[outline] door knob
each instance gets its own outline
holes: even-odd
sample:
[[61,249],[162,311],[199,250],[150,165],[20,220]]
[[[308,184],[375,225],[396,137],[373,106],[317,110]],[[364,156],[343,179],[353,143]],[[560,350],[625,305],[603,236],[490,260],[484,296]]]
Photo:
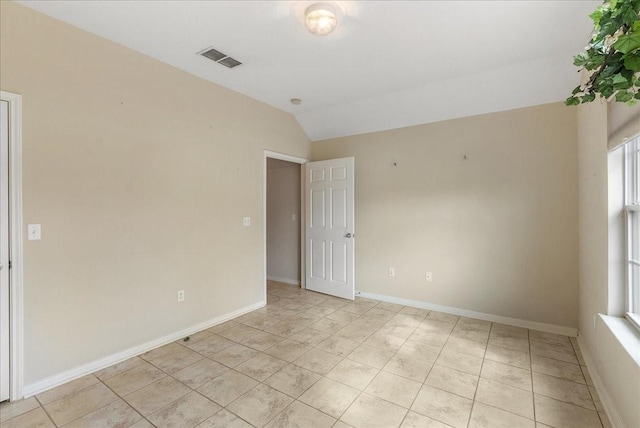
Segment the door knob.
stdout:
[[348,233],[344,236],[347,238],[351,238],[353,235],[350,233]]

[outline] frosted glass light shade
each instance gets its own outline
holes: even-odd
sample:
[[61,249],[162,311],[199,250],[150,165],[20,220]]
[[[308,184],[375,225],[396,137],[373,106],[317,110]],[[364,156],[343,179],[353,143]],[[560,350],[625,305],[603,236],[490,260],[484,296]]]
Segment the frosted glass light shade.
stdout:
[[333,32],[337,24],[337,19],[335,11],[330,5],[319,3],[311,6],[305,11],[305,24],[309,31],[315,35],[324,36]]

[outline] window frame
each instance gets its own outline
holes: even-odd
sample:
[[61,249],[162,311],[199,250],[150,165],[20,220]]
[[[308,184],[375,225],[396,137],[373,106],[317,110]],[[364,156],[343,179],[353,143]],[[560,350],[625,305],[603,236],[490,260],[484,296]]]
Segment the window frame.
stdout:
[[626,142],[624,149],[624,194],[625,240],[626,273],[625,278],[625,316],[636,328],[640,329],[640,134]]

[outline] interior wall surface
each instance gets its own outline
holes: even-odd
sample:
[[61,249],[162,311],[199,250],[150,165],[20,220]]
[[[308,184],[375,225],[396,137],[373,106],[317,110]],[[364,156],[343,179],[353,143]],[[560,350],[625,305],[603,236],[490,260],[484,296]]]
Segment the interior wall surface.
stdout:
[[[557,103],[387,131],[321,141],[312,143],[312,160],[355,156],[356,289],[364,292],[407,299],[494,315],[575,328],[578,323],[578,203],[576,125],[576,110]],[[395,267],[395,277],[388,276],[388,267]],[[432,272],[433,281],[426,281],[426,272]]]
[[[264,301],[263,182],[263,150],[268,150],[308,158],[311,144],[293,116],[12,2],[0,3],[0,88],[22,95],[23,113],[23,223],[42,225],[42,240],[24,242],[24,368],[26,385],[238,310]],[[185,302],[177,303],[177,291],[185,290]],[[253,219],[250,227],[242,226],[245,215]]]

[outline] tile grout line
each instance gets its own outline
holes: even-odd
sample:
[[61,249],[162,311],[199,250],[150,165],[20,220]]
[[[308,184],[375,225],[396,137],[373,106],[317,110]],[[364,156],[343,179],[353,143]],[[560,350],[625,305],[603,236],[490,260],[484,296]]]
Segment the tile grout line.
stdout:
[[[442,353],[446,344],[449,340],[452,330],[453,332],[453,327],[452,329],[447,337],[447,338],[440,349],[430,368],[427,373],[420,389],[413,401],[410,408],[414,405],[417,398],[420,393],[420,392],[424,386],[427,386],[432,387],[430,385],[426,385],[427,380],[431,372],[435,366],[437,361]],[[437,421],[442,423],[445,424],[445,422],[443,421],[438,420],[425,415],[423,415]],[[429,311],[429,312],[423,321],[427,319],[429,314],[434,311]],[[422,323],[415,328],[418,329],[419,327]],[[416,411],[415,412],[417,413],[421,415],[422,415],[422,414]],[[454,323],[454,327],[455,329],[455,325]],[[435,388],[438,389],[440,388]]]
[[[125,403],[132,409],[141,416],[141,420],[145,420],[151,424],[152,426],[156,426],[153,424],[143,415],[134,407],[131,405],[121,396],[114,390],[106,384],[100,379],[96,377],[105,387],[106,387],[110,390],[120,399]],[[138,423],[140,421],[137,421],[129,426],[134,425]],[[110,402],[107,406],[111,404]]]
[[[365,393],[365,390],[373,381],[380,373],[384,371],[384,368],[393,357],[397,355],[397,350],[396,350],[391,357],[379,371],[377,375],[368,382],[366,386],[361,390],[359,394],[354,400],[347,408],[342,414],[341,417],[347,412],[360,397],[361,395]],[[405,413],[399,425],[400,426],[406,417],[406,416],[410,410],[410,406]],[[383,327],[380,327],[366,339],[365,338],[365,342],[372,336],[382,328]],[[390,403],[394,405],[398,405],[382,398],[375,396],[374,397]],[[408,341],[408,337],[406,340],[405,338],[402,344],[398,349],[399,349]],[[378,305],[378,303],[371,308],[370,307],[370,311],[374,307]],[[388,320],[382,325],[384,326]],[[376,347],[376,349],[380,349],[378,348]],[[374,347],[376,346],[371,346]],[[363,364],[365,363],[360,363]],[[403,406],[398,406],[401,407]]]
[[[349,410],[365,391],[363,390],[367,388],[366,387],[362,389],[355,398],[345,409],[337,419],[337,421],[341,421],[342,416]],[[380,303],[377,303],[371,307],[366,311],[359,315],[359,316],[356,320],[362,317],[363,315],[374,307],[378,305]],[[357,346],[360,346],[370,338],[376,332],[372,332],[374,333],[369,334],[366,339]],[[382,371],[382,369],[379,369],[379,371]],[[323,377],[326,377],[324,374]],[[345,423],[344,421],[341,422]],[[377,346],[376,349],[378,349]],[[347,357],[344,358],[347,359]],[[333,369],[332,367],[331,371]],[[369,384],[371,382],[370,380]],[[360,363],[363,364],[365,363]],[[357,388],[352,388],[355,389]],[[327,379],[329,379],[328,377]],[[348,384],[347,386],[349,386]],[[356,348],[357,350],[357,347]],[[337,367],[337,364],[336,365]],[[334,367],[335,369],[335,366]],[[367,385],[368,387],[368,384]]]
[[487,337],[487,343],[486,343],[482,359],[480,370],[478,374],[478,382],[475,389],[474,394],[472,401],[472,405],[467,421],[467,428],[471,423],[471,418],[475,407],[477,402],[476,400],[477,394],[482,376],[482,371],[484,367],[485,362],[485,358],[488,346],[488,341],[494,326],[494,322],[491,322],[489,333]]
[[54,426],[54,427],[58,427],[58,426],[52,418],[48,411],[47,410],[38,398],[37,396],[34,396],[35,399],[38,403],[40,407],[44,411],[46,415]]
[[529,365],[531,376],[531,381],[532,391],[531,389],[532,394],[534,423],[538,422],[538,418],[535,400],[535,396],[536,394],[534,386],[533,369],[533,357],[531,345],[531,337],[529,329],[527,329],[527,336],[529,351]]
[[[434,362],[429,369],[426,374],[424,379],[421,383],[421,385],[416,395],[409,406],[408,409],[400,423],[401,427],[409,414],[412,410],[411,409],[413,406],[425,383],[428,376],[432,369],[435,363],[435,359]],[[409,337],[419,328],[419,323],[413,330],[411,334],[407,338],[403,344],[394,355],[398,355],[398,351],[409,341]],[[443,348],[441,348],[438,354],[439,355]],[[427,317],[428,315],[431,311],[428,312]],[[426,320],[426,315],[425,318]]]

